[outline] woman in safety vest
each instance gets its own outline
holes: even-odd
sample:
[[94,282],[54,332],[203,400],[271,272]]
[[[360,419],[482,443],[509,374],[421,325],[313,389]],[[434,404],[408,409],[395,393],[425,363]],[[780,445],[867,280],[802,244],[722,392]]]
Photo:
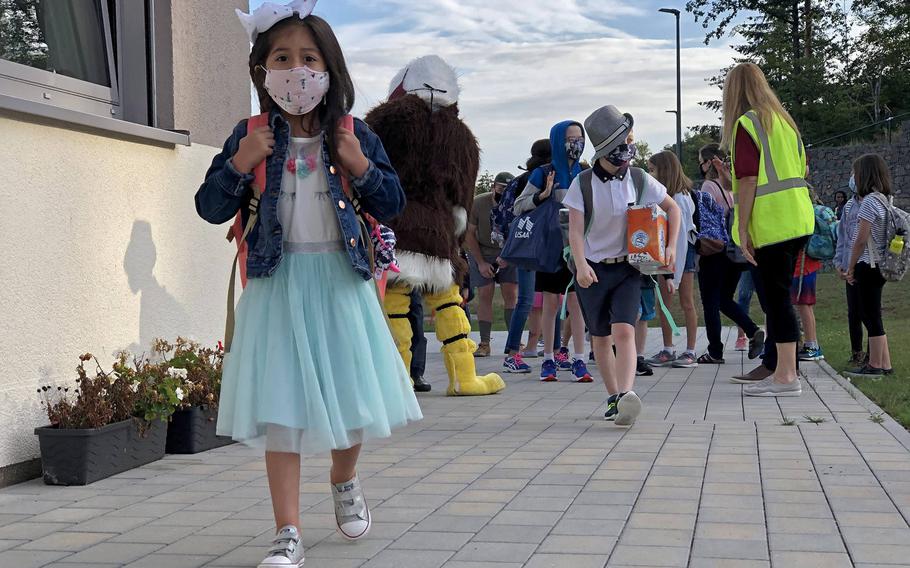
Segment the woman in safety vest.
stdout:
[[807,158],[798,128],[769,85],[761,69],[753,63],[743,63],[734,67],[726,77],[723,94],[723,121],[722,146],[729,148],[732,161],[732,171],[715,159],[715,165],[728,189],[732,190],[735,198],[732,237],[752,267],[759,299],[767,318],[768,331],[763,366],[733,382],[746,384],[744,394],[751,396],[800,396],[801,390],[797,368],[796,347],[800,332],[789,291],[797,257],[814,230],[815,218],[806,180]]

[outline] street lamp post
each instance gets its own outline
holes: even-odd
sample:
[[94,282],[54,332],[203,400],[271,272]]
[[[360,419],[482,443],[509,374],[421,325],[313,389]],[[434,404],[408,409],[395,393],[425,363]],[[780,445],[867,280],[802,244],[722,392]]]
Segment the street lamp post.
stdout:
[[677,140],[676,146],[678,159],[682,160],[682,132],[681,109],[681,70],[680,37],[680,12],[678,9],[666,8],[661,8],[658,12],[673,14],[676,20],[676,43],[677,65],[677,101],[676,118]]

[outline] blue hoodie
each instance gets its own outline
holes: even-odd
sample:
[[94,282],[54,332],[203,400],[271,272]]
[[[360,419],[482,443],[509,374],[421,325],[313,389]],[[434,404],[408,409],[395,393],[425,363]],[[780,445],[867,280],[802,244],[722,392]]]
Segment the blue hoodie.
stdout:
[[552,157],[550,165],[537,168],[531,173],[526,187],[521,196],[517,198],[513,210],[518,215],[534,209],[533,195],[544,188],[546,184],[545,170],[551,169],[555,172],[553,197],[561,201],[573,180],[582,170],[578,160],[569,168],[569,160],[566,153],[566,132],[570,126],[577,125],[581,130],[582,136],[586,135],[583,126],[575,121],[568,120],[558,123],[551,128],[550,135]]

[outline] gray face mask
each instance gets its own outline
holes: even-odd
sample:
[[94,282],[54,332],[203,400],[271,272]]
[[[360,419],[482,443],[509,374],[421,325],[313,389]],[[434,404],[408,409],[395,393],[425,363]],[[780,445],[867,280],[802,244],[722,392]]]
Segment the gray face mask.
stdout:
[[582,156],[585,146],[585,141],[582,139],[578,140],[574,140],[568,141],[565,144],[567,158],[571,160],[578,160]]
[[636,157],[637,150],[635,144],[622,144],[610,152],[606,157],[607,161],[614,166],[619,167],[624,167]]

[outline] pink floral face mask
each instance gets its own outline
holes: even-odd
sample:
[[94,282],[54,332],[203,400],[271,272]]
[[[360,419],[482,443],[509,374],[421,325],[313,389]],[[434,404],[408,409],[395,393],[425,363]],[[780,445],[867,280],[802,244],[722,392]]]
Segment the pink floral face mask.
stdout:
[[306,66],[285,70],[272,70],[266,69],[266,77],[263,85],[273,101],[289,114],[294,115],[305,115],[318,106],[329,89],[330,83],[329,73],[315,71]]

